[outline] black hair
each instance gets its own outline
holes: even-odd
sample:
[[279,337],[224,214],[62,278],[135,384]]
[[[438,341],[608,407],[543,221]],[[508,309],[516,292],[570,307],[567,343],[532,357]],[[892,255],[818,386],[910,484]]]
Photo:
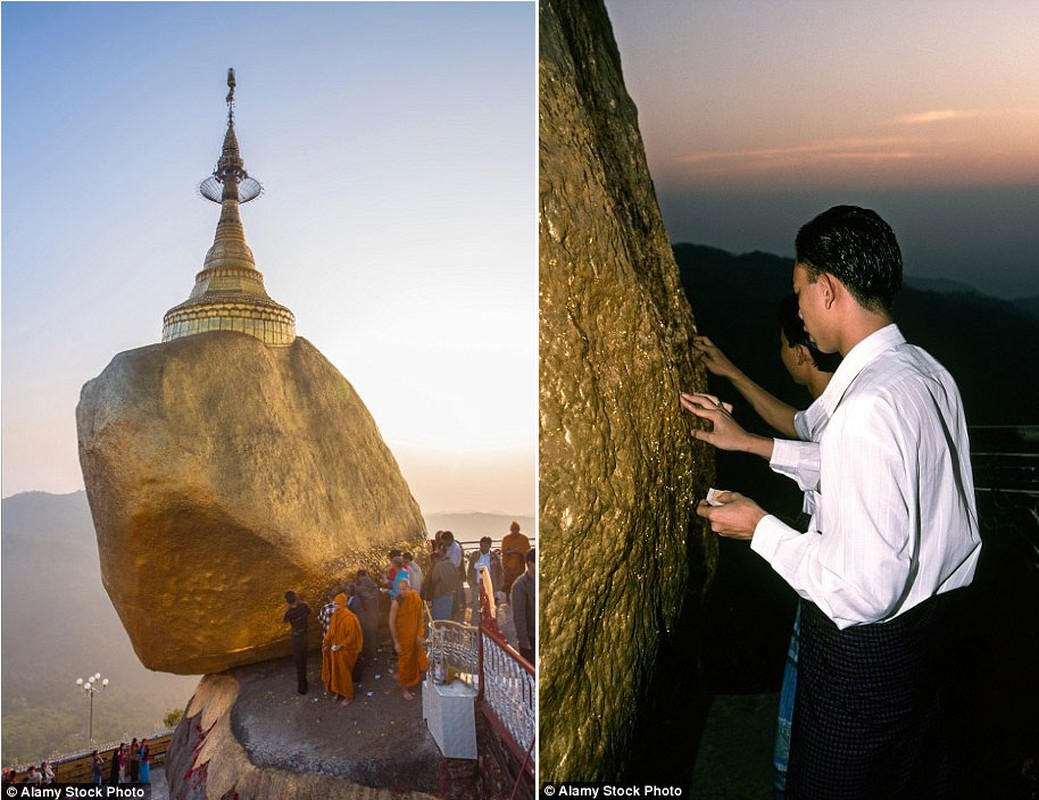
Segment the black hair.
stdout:
[[489,536],[485,536],[480,538],[480,543],[487,542],[488,544],[492,544],[493,542],[492,538]]
[[289,604],[297,602],[297,596],[295,592],[291,590],[285,592],[285,599]]
[[843,284],[862,307],[875,312],[889,312],[895,296],[902,286],[902,256],[894,233],[890,226],[872,210],[841,204],[823,212],[800,229],[795,240],[796,260],[807,269],[810,281],[814,283],[820,273],[830,273]]
[[784,297],[780,304],[778,315],[780,326],[791,349],[799,345],[805,347],[816,367],[822,372],[831,373],[835,372],[842,359],[839,353],[821,353],[810,340],[799,313],[799,305],[797,295],[792,292]]
[[532,547],[527,553],[525,557],[526,562],[531,564],[535,563],[535,551]]

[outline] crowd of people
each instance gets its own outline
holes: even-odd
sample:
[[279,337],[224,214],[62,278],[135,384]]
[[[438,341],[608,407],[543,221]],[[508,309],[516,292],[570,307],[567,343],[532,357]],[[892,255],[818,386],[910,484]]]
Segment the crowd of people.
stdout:
[[13,768],[4,768],[2,774],[2,783],[7,784],[13,784],[17,783],[37,786],[53,784],[55,780],[55,773],[48,760],[43,760],[39,766],[31,765],[21,770]]
[[[476,624],[482,613],[494,615],[496,608],[507,609],[515,626],[519,654],[531,664],[535,662],[536,630],[535,552],[515,521],[499,550],[492,550],[493,540],[485,535],[469,557],[451,531],[437,531],[422,559],[409,552],[390,550],[388,570],[375,581],[366,570],[358,570],[352,582],[334,584],[316,616],[322,630],[321,677],[324,690],[340,706],[352,704],[355,687],[376,665],[380,627],[384,619],[393,648],[396,677],[403,700],[414,700],[414,690],[428,666],[425,635],[427,614],[433,620],[449,620]],[[287,591],[284,622],[290,625],[299,694],[308,694],[307,660],[310,607],[292,591]]]
[[[146,737],[139,740],[135,737],[130,744],[123,742],[104,757],[98,749],[94,749],[90,756],[91,782],[96,785],[150,784],[152,758],[150,745]],[[55,780],[55,771],[49,761],[43,760],[38,767],[33,764],[22,770],[11,768],[3,769],[3,784],[23,784],[39,786],[54,784]]]
[[92,755],[92,772],[93,782],[99,785],[105,782],[105,772],[107,766],[107,785],[115,785],[129,783],[149,784],[151,780],[151,758],[150,747],[146,738],[139,740],[135,737],[130,744],[123,743],[110,754],[107,765],[96,749]]

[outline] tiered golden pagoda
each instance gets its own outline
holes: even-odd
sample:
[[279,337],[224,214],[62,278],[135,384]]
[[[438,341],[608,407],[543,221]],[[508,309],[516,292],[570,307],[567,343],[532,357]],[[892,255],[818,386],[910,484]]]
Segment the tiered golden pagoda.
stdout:
[[222,208],[213,244],[206,256],[203,270],[196,275],[194,287],[186,301],[168,311],[164,316],[162,342],[211,331],[235,331],[254,336],[269,345],[290,345],[295,339],[295,320],[291,311],[272,300],[265,291],[262,274],[256,269],[253,255],[247,244],[239,212],[240,204],[259,197],[262,186],[246,172],[235,132],[233,112],[235,80],[233,68],[228,70],[228,123],[221,156],[212,175],[200,185],[199,191],[207,199],[220,203]]

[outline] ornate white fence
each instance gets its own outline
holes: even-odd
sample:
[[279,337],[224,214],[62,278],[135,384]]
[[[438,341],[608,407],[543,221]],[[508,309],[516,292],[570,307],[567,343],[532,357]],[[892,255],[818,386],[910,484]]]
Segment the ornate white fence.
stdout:
[[475,688],[479,689],[479,645],[477,637],[478,628],[446,620],[437,620],[429,623],[430,641],[429,668],[434,684],[444,684],[453,679],[457,679]]
[[536,685],[532,669],[504,640],[499,634],[481,626],[481,699],[487,710],[493,713],[491,721],[501,727],[508,736],[506,740],[512,750],[522,758],[528,759],[533,747],[535,732],[535,711]]

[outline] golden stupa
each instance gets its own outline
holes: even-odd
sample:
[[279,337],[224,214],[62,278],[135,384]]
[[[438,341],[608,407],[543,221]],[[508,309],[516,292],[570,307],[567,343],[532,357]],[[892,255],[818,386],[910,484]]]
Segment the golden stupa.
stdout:
[[222,151],[213,174],[200,185],[199,190],[203,197],[221,204],[221,214],[216,228],[215,239],[205,258],[203,270],[196,275],[195,284],[187,300],[171,309],[163,317],[162,342],[211,331],[235,331],[254,336],[269,345],[282,346],[291,344],[295,338],[295,319],[291,311],[272,300],[264,288],[262,275],[256,268],[253,255],[247,244],[239,212],[240,204],[256,198],[262,191],[261,185],[245,171],[234,127],[234,69],[229,69],[227,82],[230,90],[227,96],[228,120]]

